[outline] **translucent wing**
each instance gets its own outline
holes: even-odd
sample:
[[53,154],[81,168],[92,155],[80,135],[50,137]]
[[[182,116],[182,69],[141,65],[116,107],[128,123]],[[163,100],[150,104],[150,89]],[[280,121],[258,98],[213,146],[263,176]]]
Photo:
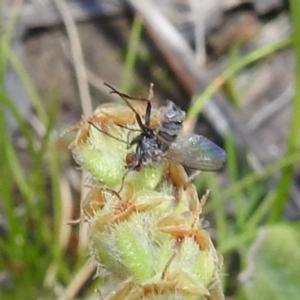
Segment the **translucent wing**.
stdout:
[[176,161],[189,168],[204,171],[216,171],[223,167],[224,163],[226,159],[226,152],[214,143],[206,138],[200,135],[193,134],[191,135],[182,135],[178,136],[175,142],[171,143],[170,147],[168,151],[165,156],[168,159]]

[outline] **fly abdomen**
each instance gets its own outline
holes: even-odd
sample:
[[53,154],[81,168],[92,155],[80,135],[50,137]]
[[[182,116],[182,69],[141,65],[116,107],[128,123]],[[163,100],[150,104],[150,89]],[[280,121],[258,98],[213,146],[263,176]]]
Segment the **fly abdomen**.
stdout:
[[182,121],[169,121],[165,122],[161,122],[161,128],[160,126],[159,131],[162,131],[167,133],[171,135],[177,135],[178,133],[182,128]]
[[180,130],[181,130],[182,126],[182,124],[176,123],[164,123],[157,133],[158,139],[163,141],[167,143],[171,143],[175,141]]
[[162,141],[162,143],[166,143],[165,148],[168,149],[170,144],[174,142],[176,139],[178,134],[181,130],[182,128],[182,124],[185,117],[185,112],[183,111],[171,101],[168,101],[166,106],[161,108],[160,115],[160,120],[159,125],[157,130],[157,134],[158,140]]

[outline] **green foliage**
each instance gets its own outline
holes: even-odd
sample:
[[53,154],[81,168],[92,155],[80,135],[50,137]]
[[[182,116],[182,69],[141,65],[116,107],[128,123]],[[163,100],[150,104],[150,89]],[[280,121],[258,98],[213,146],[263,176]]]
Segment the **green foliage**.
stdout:
[[[229,83],[235,102],[236,98],[234,83],[234,76],[246,66],[290,45],[294,47],[296,57],[295,80],[295,92],[293,104],[291,109],[292,113],[286,153],[280,158],[258,172],[253,172],[249,169],[245,172],[238,171],[240,163],[237,162],[234,146],[230,134],[226,139],[227,165],[226,169],[230,178],[228,188],[222,189],[222,194],[215,177],[205,173],[205,180],[212,192],[212,196],[208,204],[205,208],[205,213],[211,213],[215,216],[216,236],[219,251],[224,255],[226,274],[230,274],[230,266],[225,264],[233,252],[239,253],[241,269],[245,268],[249,244],[255,237],[261,225],[271,223],[282,225],[281,220],[288,193],[293,177],[293,168],[295,164],[299,163],[300,155],[298,148],[299,144],[300,112],[300,32],[300,24],[299,20],[300,8],[299,1],[290,0],[294,30],[293,35],[278,42],[265,46],[250,53],[239,59],[235,59],[217,78],[214,82],[205,89],[195,100],[187,113],[187,117],[195,117],[200,111],[206,101],[225,83]],[[248,299],[297,299],[286,297],[282,294],[276,298],[274,294],[259,298],[260,293],[254,286],[251,290],[252,296]],[[278,185],[271,188],[268,184],[268,179],[281,171],[281,177]],[[228,215],[224,208],[228,206],[223,202],[229,199],[233,199],[232,218],[228,221]],[[268,282],[264,281],[265,289],[273,289],[271,276]],[[290,280],[290,290],[296,289],[294,278]],[[233,278],[224,277],[224,284],[230,284]],[[292,253],[297,247],[286,250]],[[267,268],[265,275],[262,271],[261,276],[268,276]],[[236,280],[234,289],[240,284]],[[291,268],[288,261],[286,268]],[[279,287],[284,291],[284,285]],[[292,244],[285,244],[286,248]]]
[[[29,95],[41,123],[41,128],[45,131],[40,139],[37,138],[31,126],[22,116],[15,105],[9,98],[4,89],[3,84],[0,88],[0,125],[1,129],[0,142],[0,164],[1,168],[0,193],[0,210],[5,224],[2,228],[0,243],[0,268],[8,286],[0,288],[0,298],[11,299],[24,299],[25,294],[27,299],[48,298],[53,298],[54,286],[60,281],[69,282],[71,269],[64,259],[65,254],[59,242],[59,237],[62,224],[61,215],[62,202],[60,189],[61,173],[61,162],[55,134],[53,127],[56,121],[58,106],[58,90],[54,87],[48,98],[48,111],[46,112],[41,99],[38,95],[29,78],[9,45],[9,36],[3,33],[0,37],[2,49],[0,63],[1,76],[3,80],[6,67],[10,65],[19,76]],[[24,140],[26,152],[20,157],[21,150],[17,148],[6,125],[7,112],[11,114],[17,122]]]
[[[60,284],[68,285],[75,271],[85,261],[80,257],[70,265],[66,259],[66,253],[59,243],[62,203],[60,185],[62,156],[56,145],[57,141],[53,130],[58,107],[58,92],[55,87],[50,94],[50,111],[46,112],[41,99],[22,66],[10,48],[9,41],[14,24],[9,24],[8,29],[1,33],[0,70],[1,85],[0,90],[0,166],[1,170],[0,191],[0,211],[5,223],[0,240],[0,268],[8,280],[8,286],[0,289],[0,299],[24,299],[25,294],[27,299],[47,298],[54,299],[54,287]],[[296,299],[299,293],[297,269],[299,265],[299,226],[295,224],[286,224],[281,221],[282,212],[292,178],[292,168],[300,159],[300,155],[296,148],[299,144],[300,86],[300,43],[299,4],[298,0],[290,0],[294,31],[293,36],[273,44],[258,49],[239,59],[234,57],[232,63],[195,101],[188,113],[189,117],[195,117],[213,93],[217,91],[221,84],[228,82],[235,102],[238,98],[234,84],[234,78],[238,72],[248,65],[292,44],[294,48],[296,60],[295,91],[287,150],[284,156],[257,173],[247,170],[241,174],[238,170],[235,149],[230,135],[226,140],[226,148],[228,160],[226,169],[229,176],[229,187],[223,188],[215,177],[210,174],[202,174],[199,186],[208,186],[212,192],[203,214],[213,214],[218,249],[224,256],[224,284],[225,288],[233,282],[238,299]],[[12,66],[19,76],[27,90],[38,118],[45,129],[43,136],[37,140],[30,126],[4,91],[3,82],[4,74],[8,63]],[[260,243],[251,261],[254,267],[251,280],[239,288],[239,283],[233,276],[228,261],[234,251],[240,256],[240,270],[248,268],[249,245]],[[26,146],[28,164],[24,165],[7,129],[4,115],[8,110],[17,122]],[[132,39],[128,48],[126,70],[123,77],[123,84],[126,90],[133,71],[138,41],[141,29],[141,21],[137,17],[132,33]],[[120,158],[103,165],[111,165],[103,179],[114,184],[121,178]],[[280,183],[277,188],[270,188],[266,183],[269,177],[282,171]],[[154,173],[142,180],[145,184],[153,177],[152,187],[157,185],[159,170],[154,169]],[[224,203],[228,199],[233,200],[232,212],[230,221]],[[136,255],[145,265],[145,273],[151,273],[151,264],[140,255]],[[265,234],[262,240],[258,237],[259,229]],[[91,164],[96,176],[98,171],[97,166]],[[121,248],[127,240],[119,238]],[[136,239],[128,235],[127,239]],[[165,263],[165,256],[160,259]]]

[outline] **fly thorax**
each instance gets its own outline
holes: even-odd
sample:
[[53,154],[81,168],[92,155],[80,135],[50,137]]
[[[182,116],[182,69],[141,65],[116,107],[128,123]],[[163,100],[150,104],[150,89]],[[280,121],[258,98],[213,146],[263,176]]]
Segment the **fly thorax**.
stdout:
[[143,165],[149,165],[154,164],[152,163],[158,161],[161,159],[163,152],[160,147],[160,145],[157,140],[158,139],[154,138],[145,137],[141,148],[143,153],[142,154],[142,160]]

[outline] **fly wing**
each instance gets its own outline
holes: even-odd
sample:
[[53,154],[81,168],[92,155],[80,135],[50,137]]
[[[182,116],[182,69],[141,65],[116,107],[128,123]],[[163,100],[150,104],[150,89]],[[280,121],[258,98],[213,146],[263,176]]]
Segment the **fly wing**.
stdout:
[[226,159],[226,152],[214,143],[206,138],[200,135],[193,134],[191,135],[182,135],[178,136],[175,142],[171,143],[170,147],[168,151],[165,155],[166,158],[172,160],[176,161],[189,168],[204,171],[216,171],[222,168],[224,164]]

